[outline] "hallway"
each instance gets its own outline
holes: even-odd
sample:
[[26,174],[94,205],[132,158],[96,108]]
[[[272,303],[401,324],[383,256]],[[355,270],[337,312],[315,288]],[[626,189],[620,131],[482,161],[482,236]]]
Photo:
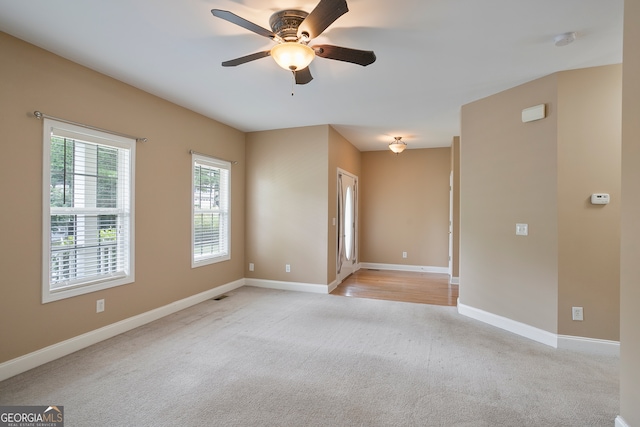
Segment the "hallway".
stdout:
[[458,285],[448,285],[448,274],[365,269],[360,269],[345,279],[330,295],[399,301],[448,306],[457,306]]

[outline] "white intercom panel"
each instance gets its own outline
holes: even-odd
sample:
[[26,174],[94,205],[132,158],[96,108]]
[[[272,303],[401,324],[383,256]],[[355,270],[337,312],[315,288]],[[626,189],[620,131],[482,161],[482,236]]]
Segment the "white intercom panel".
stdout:
[[608,204],[610,200],[610,198],[609,194],[603,193],[595,193],[591,195],[591,203],[600,205],[604,204]]
[[541,104],[531,107],[522,110],[522,122],[524,123],[538,120],[546,118],[546,104]]

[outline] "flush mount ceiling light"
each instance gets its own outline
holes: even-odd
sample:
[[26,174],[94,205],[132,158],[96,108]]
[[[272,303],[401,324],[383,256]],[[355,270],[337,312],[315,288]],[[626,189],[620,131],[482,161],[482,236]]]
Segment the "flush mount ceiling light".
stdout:
[[560,34],[554,37],[554,41],[556,46],[558,47],[562,47],[567,45],[575,41],[577,35],[576,32],[568,32],[566,33]]
[[396,154],[398,154],[404,151],[404,150],[407,146],[405,142],[401,141],[402,137],[394,137],[394,141],[390,143],[389,144],[389,149]]

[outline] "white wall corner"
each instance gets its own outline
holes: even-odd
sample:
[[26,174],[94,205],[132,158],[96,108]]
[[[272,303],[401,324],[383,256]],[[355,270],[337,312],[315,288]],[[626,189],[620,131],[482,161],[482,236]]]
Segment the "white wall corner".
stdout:
[[605,340],[574,336],[558,335],[558,348],[594,354],[619,357],[620,353],[620,342],[616,341]]
[[244,286],[245,282],[243,278],[183,299],[100,328],[55,344],[5,362],[0,365],[0,381],[4,380],[92,345],[174,313]]
[[621,416],[617,416],[615,420],[615,427],[629,427],[631,426],[627,424]]
[[558,347],[558,338],[556,334],[525,324],[520,322],[460,303],[458,298],[458,313],[471,318],[505,330],[546,345],[556,348]]
[[326,294],[329,294],[329,285],[319,284],[314,284],[294,282],[278,281],[249,278],[245,278],[245,285],[248,286],[258,287],[272,289],[292,291]]
[[449,267],[423,266],[418,266],[398,264],[367,263],[361,263],[360,266],[365,269],[390,270],[397,271],[420,272],[436,273],[445,274],[449,274]]

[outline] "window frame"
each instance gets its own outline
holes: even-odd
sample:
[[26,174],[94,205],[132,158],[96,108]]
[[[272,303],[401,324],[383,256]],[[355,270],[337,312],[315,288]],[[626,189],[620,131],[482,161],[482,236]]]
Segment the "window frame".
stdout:
[[[213,157],[193,152],[192,155],[191,184],[191,267],[195,268],[229,260],[231,259],[231,162]],[[226,201],[221,201],[219,209],[197,209],[201,212],[209,211],[221,213],[227,219],[224,222],[224,231],[226,247],[226,251],[221,251],[221,254],[196,257],[196,235],[195,216],[197,210],[195,204],[196,189],[195,174],[197,165],[220,169],[221,171],[226,169],[226,190],[221,189],[223,184],[221,182],[220,195],[221,198],[225,193],[227,197]]]
[[[68,123],[53,119],[45,118],[43,128],[43,177],[42,240],[43,244],[42,255],[42,304],[98,291],[135,282],[135,164],[136,140],[90,128]],[[51,152],[52,138],[54,134],[61,137],[67,137],[79,141],[105,147],[129,150],[129,163],[124,166],[128,171],[128,187],[126,192],[118,191],[118,203],[128,198],[128,202],[115,209],[108,208],[106,214],[112,215],[111,211],[122,210],[122,214],[115,214],[129,219],[123,231],[128,237],[128,242],[125,241],[125,270],[121,273],[108,277],[71,280],[67,286],[52,289],[51,277],[52,273],[51,217],[57,210],[66,212],[70,215],[80,215],[87,212],[97,214],[105,208],[51,208]]]

